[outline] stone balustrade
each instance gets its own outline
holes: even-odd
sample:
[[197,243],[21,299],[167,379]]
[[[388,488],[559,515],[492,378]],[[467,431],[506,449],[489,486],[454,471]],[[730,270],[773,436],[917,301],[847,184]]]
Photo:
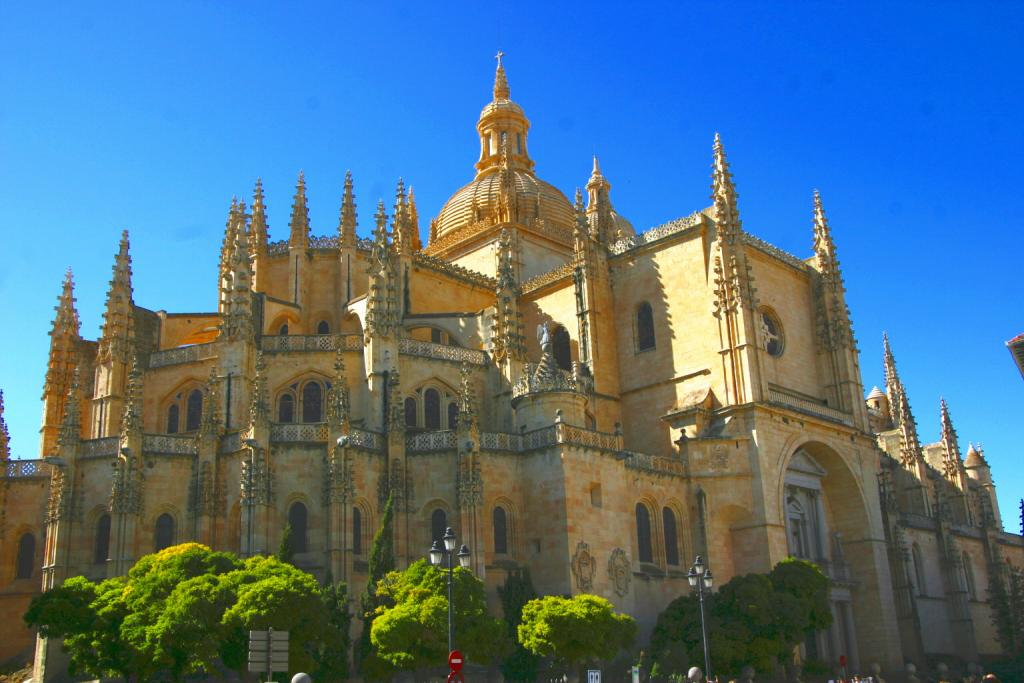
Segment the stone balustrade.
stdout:
[[448,430],[442,431],[432,431],[416,433],[407,435],[406,440],[406,449],[410,452],[426,452],[452,450],[456,449],[456,436],[454,431]]
[[41,477],[48,476],[50,472],[45,460],[41,459],[33,459],[31,460],[8,460],[5,464],[4,474],[7,479],[22,478]]
[[536,364],[526,363],[524,370],[524,374],[518,378],[512,388],[512,395],[513,399],[529,394],[553,391],[567,391],[579,393],[591,393],[593,389],[593,378],[582,374],[576,374],[561,370],[556,370],[546,375],[538,375]]
[[399,351],[403,354],[458,363],[466,363],[476,365],[486,365],[488,361],[487,354],[483,351],[405,338],[399,340]]
[[685,476],[685,468],[682,461],[672,458],[650,454],[628,451],[621,451],[625,458],[625,467],[658,475],[679,476]]
[[326,423],[299,424],[289,424],[273,423],[270,430],[270,442],[326,442],[328,438],[328,427]]
[[143,452],[148,454],[193,455],[198,453],[197,441],[194,435],[161,434],[143,434]]
[[769,387],[768,395],[769,402],[781,405],[806,413],[844,424],[848,426],[853,426],[853,416],[849,414],[830,407],[795,395],[777,388]]
[[335,351],[340,337],[343,351],[361,351],[363,347],[363,339],[361,335],[294,335],[264,336],[261,340],[261,347],[263,351],[272,353],[289,352],[306,352]]
[[78,452],[79,458],[86,459],[111,457],[117,454],[120,441],[120,437],[114,436],[80,441]]
[[216,357],[216,347],[214,342],[197,344],[152,352],[149,356],[149,368],[158,368],[206,360]]

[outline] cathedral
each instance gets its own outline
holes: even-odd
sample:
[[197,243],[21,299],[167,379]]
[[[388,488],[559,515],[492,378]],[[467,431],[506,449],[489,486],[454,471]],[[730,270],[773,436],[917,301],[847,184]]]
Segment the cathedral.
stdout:
[[511,94],[500,55],[492,93],[475,126],[481,149],[472,181],[455,192],[422,234],[414,193],[399,181],[392,207],[378,203],[359,238],[355,183],[346,175],[336,234],[311,235],[304,177],[299,174],[286,240],[270,241],[262,186],[258,180],[250,203],[232,201],[220,253],[215,311],[168,313],[135,302],[128,233],[119,242],[99,340],[82,337],[70,270],[58,299],[44,385],[39,459],[12,460],[0,414],[0,576],[0,661],[34,649],[37,681],[61,676],[60,649],[19,626],[30,598],[76,574],[95,579],[124,574],[141,556],[179,542],[196,541],[245,556],[274,552],[290,524],[300,568],[364,588],[372,538],[389,497],[395,506],[395,555],[400,568],[424,556],[449,525],[471,551],[471,570],[485,582],[495,613],[501,613],[496,591],[510,571],[528,567],[539,594],[600,594],[637,619],[644,641],[667,603],[690,590],[686,576],[695,555],[705,557],[719,585],[737,574],[766,571],[788,555],[813,560],[830,578],[834,624],[799,646],[800,657],[833,665],[844,655],[854,671],[878,661],[885,671],[942,661],[964,664],[1000,654],[986,603],[989,581],[1024,563],[1024,538],[1003,531],[992,474],[980,446],[962,449],[945,401],[937,442],[920,436],[890,343],[884,339],[885,387],[866,394],[835,241],[819,194],[809,200],[812,255],[799,259],[745,230],[723,142],[713,139],[711,205],[640,232],[613,206],[610,182],[595,157],[587,184],[571,199],[538,176],[529,149],[530,122]]

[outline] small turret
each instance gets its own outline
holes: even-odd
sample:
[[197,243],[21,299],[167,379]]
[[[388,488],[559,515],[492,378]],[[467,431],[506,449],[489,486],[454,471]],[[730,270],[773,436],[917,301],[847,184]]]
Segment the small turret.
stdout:
[[404,255],[408,255],[415,249],[414,238],[412,233],[409,207],[403,179],[399,178],[396,189],[394,211],[392,223],[392,239],[397,251]]
[[519,307],[520,290],[515,277],[510,232],[506,227],[501,233],[496,246],[496,254],[497,262],[496,312],[492,337],[492,352],[496,360],[500,362],[507,359],[519,361],[525,360],[525,340],[522,317]]
[[299,249],[304,250],[308,248],[310,229],[306,193],[306,185],[303,172],[301,170],[298,177],[293,203],[290,222],[289,247],[293,249]]
[[222,310],[221,333],[222,338],[228,341],[247,340],[253,335],[252,306],[252,276],[245,221],[245,204],[241,203],[233,216],[233,225],[227,232],[233,240],[228,253],[225,272],[222,281]]

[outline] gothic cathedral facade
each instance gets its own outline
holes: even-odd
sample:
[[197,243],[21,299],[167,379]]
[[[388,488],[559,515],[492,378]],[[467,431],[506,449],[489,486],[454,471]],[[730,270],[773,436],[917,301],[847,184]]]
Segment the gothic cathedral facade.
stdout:
[[[962,452],[945,403],[939,442],[922,443],[889,343],[885,341],[886,388],[865,394],[839,260],[820,196],[813,196],[813,255],[800,260],[745,231],[723,144],[714,138],[711,206],[640,233],[611,206],[611,184],[597,164],[574,202],[537,176],[528,149],[529,122],[511,92],[500,59],[492,96],[476,124],[481,148],[474,179],[446,202],[422,245],[414,193],[399,183],[393,206],[374,209],[371,238],[359,238],[353,179],[346,177],[336,235],[311,236],[304,178],[299,175],[287,240],[270,243],[260,182],[250,204],[231,204],[221,251],[216,312],[156,312],[135,303],[127,232],[120,240],[99,341],[81,337],[70,271],[57,304],[44,391],[40,460],[14,460],[0,428],[0,616],[6,625],[0,660],[32,646],[34,636],[17,625],[30,597],[76,574],[97,579],[124,573],[141,555],[190,540],[246,555],[273,552],[290,523],[301,568],[363,587],[371,539],[388,497],[394,500],[396,557],[402,566],[422,557],[448,525],[472,551],[471,565],[494,600],[507,572],[526,567],[541,594],[596,593],[637,618],[647,635],[664,605],[689,590],[686,574],[695,554],[705,556],[719,583],[744,572],[764,572],[789,555],[815,560],[832,579],[833,628],[809,637],[800,654],[831,663],[844,654],[855,668],[877,661],[887,669],[940,656],[970,662],[1000,652],[989,621],[985,587],[1008,563],[1024,567],[1024,539],[1003,531],[991,472],[979,447]],[[42,640],[35,649],[38,673],[55,654]]]

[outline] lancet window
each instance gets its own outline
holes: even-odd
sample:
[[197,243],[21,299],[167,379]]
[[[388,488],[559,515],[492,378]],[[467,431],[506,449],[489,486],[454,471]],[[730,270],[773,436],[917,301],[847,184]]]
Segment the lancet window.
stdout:
[[495,554],[503,555],[508,553],[508,520],[506,511],[502,506],[497,506],[493,509],[492,516],[494,547]]
[[638,553],[638,558],[640,562],[653,563],[653,554],[651,520],[650,512],[644,503],[637,503],[635,508],[636,512],[636,533]]
[[458,406],[456,393],[443,385],[435,384],[429,384],[415,390],[412,395],[405,397],[403,405],[404,419],[406,427],[410,429],[423,429],[430,430],[455,429],[457,422]]
[[197,388],[178,390],[165,405],[164,411],[166,434],[176,434],[184,432],[193,432],[198,430],[202,419],[203,403],[204,399],[202,390]]
[[162,550],[174,544],[175,528],[175,522],[173,517],[168,513],[163,513],[157,518],[155,526],[155,538],[154,547],[156,551]]
[[637,307],[636,314],[636,335],[637,351],[640,352],[654,349],[656,345],[655,333],[652,306],[647,302],[643,302]]
[[431,517],[431,541],[443,542],[443,536],[448,525],[447,518],[447,513],[441,507],[433,510]]
[[317,326],[317,335],[325,335],[330,334],[330,327],[329,323],[325,320],[321,320]]
[[103,514],[97,519],[94,543],[94,563],[98,564],[106,562],[109,557],[109,550],[111,527],[111,518],[109,514]]
[[308,535],[307,531],[308,523],[308,511],[306,506],[300,501],[296,501],[289,507],[288,516],[288,523],[291,527],[292,541],[292,546],[295,552],[301,553],[308,551]]
[[278,395],[277,402],[277,422],[282,423],[319,423],[324,421],[324,399],[325,391],[331,387],[319,380],[311,379],[291,384]]
[[18,550],[16,558],[15,573],[15,579],[28,579],[32,578],[35,561],[35,552],[36,542],[33,533],[24,533],[20,538],[18,544]]

